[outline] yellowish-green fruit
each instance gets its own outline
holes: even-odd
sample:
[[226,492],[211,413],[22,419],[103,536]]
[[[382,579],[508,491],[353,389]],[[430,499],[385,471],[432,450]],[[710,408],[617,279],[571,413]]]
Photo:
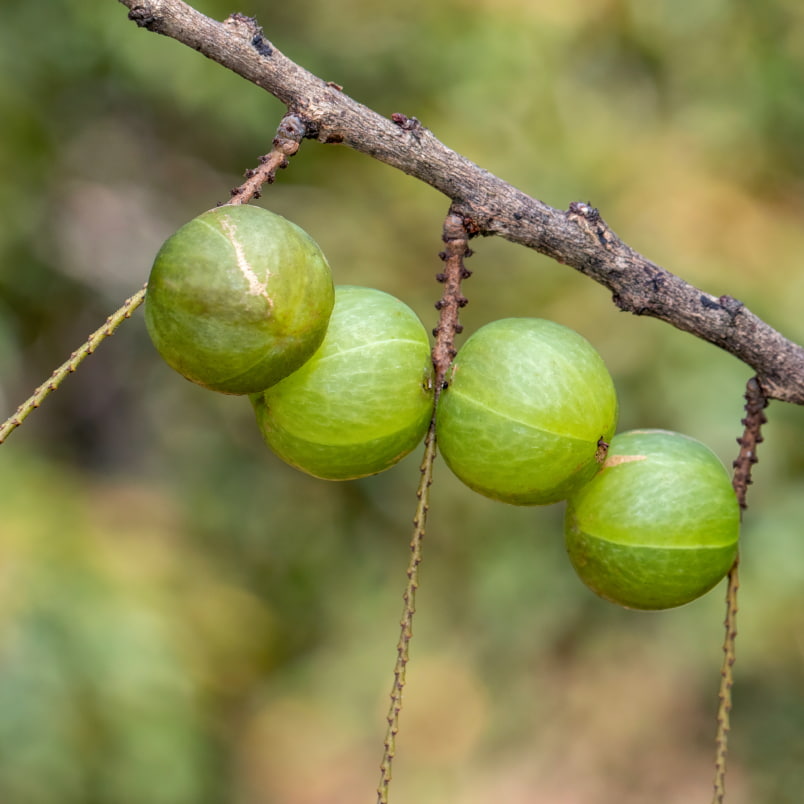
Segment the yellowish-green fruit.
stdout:
[[267,390],[251,397],[261,431],[268,446],[288,464],[317,477],[334,480],[353,479],[378,473],[397,463],[422,440],[432,415],[433,397],[430,347],[426,331],[414,311],[388,293],[364,287],[338,286],[328,331],[319,349],[299,370]]
[[563,499],[594,475],[604,458],[606,445],[615,432],[618,407],[613,382],[600,355],[580,334],[551,321],[528,318],[510,318],[491,322],[474,333],[462,346],[452,364],[448,386],[441,394],[437,412],[437,435],[440,452],[456,476],[474,490],[489,497],[513,504],[549,504]]
[[209,389],[231,394],[245,394],[263,390],[297,369],[313,354],[323,339],[333,304],[334,290],[329,266],[319,247],[306,232],[283,217],[252,205],[227,205],[205,212],[184,225],[165,242],[155,258],[147,289],[145,311],[147,329],[156,348],[168,364],[186,378]]
[[649,610],[673,608],[693,600],[710,590],[726,575],[737,554],[740,515],[739,506],[727,472],[715,454],[702,443],[681,434],[659,430],[638,430],[615,435],[602,470],[568,501],[565,524],[566,545],[571,562],[583,582],[601,597],[629,608]]

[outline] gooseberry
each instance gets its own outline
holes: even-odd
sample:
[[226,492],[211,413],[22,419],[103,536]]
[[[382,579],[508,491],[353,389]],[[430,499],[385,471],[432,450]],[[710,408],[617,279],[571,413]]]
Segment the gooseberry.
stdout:
[[379,290],[353,286],[338,286],[328,331],[320,347],[300,369],[262,393],[251,396],[263,439],[280,458],[298,469],[323,479],[344,480],[375,474],[394,465],[421,441],[432,417],[433,393],[430,347],[426,331],[415,313],[399,299]]
[[163,244],[153,263],[146,294],[145,319],[150,338],[165,361],[184,377],[209,389],[231,394],[259,392],[296,370],[321,345],[332,308],[334,292],[330,269],[320,248],[307,233],[287,219],[256,206],[226,205],[205,212],[181,227]]
[[447,388],[442,391],[437,411],[436,432],[440,452],[453,473],[470,488],[491,498],[522,505],[553,503],[562,499],[593,476],[605,456],[605,449],[616,428],[617,400],[613,382],[600,355],[578,332],[544,319],[510,318],[495,321],[477,330],[459,350],[450,369]]
[[566,545],[570,560],[582,581],[601,597],[633,609],[665,609],[682,605],[706,593],[726,575],[737,554],[740,515],[738,502],[727,473],[717,456],[705,445],[690,437],[661,430],[637,430],[615,435],[601,472],[568,500],[565,523]]

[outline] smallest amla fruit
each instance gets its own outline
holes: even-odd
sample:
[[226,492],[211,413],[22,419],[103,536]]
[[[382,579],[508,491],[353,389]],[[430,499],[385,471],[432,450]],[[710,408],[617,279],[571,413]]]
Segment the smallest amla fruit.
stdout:
[[145,305],[146,326],[154,344],[166,363],[186,378],[206,388],[228,394],[246,394],[263,390],[297,369],[321,345],[333,305],[334,291],[330,268],[320,248],[303,229],[275,213],[250,205],[225,205],[200,214],[176,231],[162,246],[155,259],[149,279]]
[[303,367],[262,393],[251,396],[259,427],[268,446],[287,463],[315,477],[332,480],[348,480],[375,474],[390,468],[417,446],[424,436],[433,413],[432,361],[428,336],[419,318],[405,303],[384,292],[366,287],[336,286],[334,310],[323,343]]
[[572,564],[582,581],[599,596],[625,607],[644,610],[668,609],[690,602],[713,588],[727,574],[737,555],[740,517],[739,505],[728,474],[719,459],[706,445],[682,434],[660,430],[636,430],[614,436],[601,472],[568,500],[565,523],[566,547]]

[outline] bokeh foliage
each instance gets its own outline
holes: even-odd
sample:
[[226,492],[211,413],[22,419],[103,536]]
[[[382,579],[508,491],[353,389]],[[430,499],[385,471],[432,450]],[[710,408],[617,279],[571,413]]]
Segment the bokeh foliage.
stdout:
[[[158,360],[137,314],[0,449],[0,800],[14,804],[331,803],[373,799],[418,473],[415,454],[384,475],[347,485],[312,480],[280,464],[263,447],[246,401],[216,396],[181,380]],[[734,295],[800,343],[804,300],[804,14],[796,1],[583,0],[413,0],[404,4],[198,0],[199,9],[221,20],[234,10],[256,15],[280,50],[383,114],[414,114],[450,146],[554,207],[589,200],[628,243],[710,293]],[[589,594],[571,574],[560,535],[562,508],[516,509],[473,495],[438,465],[393,793],[400,801],[435,802],[707,800],[710,788],[723,604],[720,590],[679,611],[648,615],[622,611]],[[189,218],[221,201],[268,147],[283,108],[265,93],[175,42],[136,29],[115,0],[26,0],[0,10],[0,400],[5,417],[145,278],[160,241]],[[801,410],[774,403],[746,519],[729,801],[798,802],[804,781],[804,500],[804,419]],[[621,425],[675,428],[707,442],[728,465],[735,454],[747,368],[722,352],[658,322],[618,313],[604,290],[566,268],[506,242],[476,241],[465,330],[502,316],[549,316],[585,334],[607,359],[621,396]],[[338,282],[371,285],[396,294],[434,325],[441,222],[448,203],[434,191],[346,149],[308,143],[259,202],[304,226],[326,250]]]

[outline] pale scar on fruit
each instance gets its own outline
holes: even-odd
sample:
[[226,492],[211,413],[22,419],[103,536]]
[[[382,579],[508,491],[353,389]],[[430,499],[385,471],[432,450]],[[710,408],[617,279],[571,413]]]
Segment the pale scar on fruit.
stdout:
[[647,455],[614,455],[606,458],[602,468],[610,468],[625,463],[641,461],[646,459]]
[[237,228],[235,224],[223,217],[221,220],[221,225],[229,239],[235,252],[238,267],[248,284],[249,288],[249,294],[257,296],[262,296],[271,308],[273,302],[267,293],[267,283],[270,276],[270,272],[266,272],[266,277],[264,282],[260,282],[247,259],[243,251],[240,243],[236,238]]

